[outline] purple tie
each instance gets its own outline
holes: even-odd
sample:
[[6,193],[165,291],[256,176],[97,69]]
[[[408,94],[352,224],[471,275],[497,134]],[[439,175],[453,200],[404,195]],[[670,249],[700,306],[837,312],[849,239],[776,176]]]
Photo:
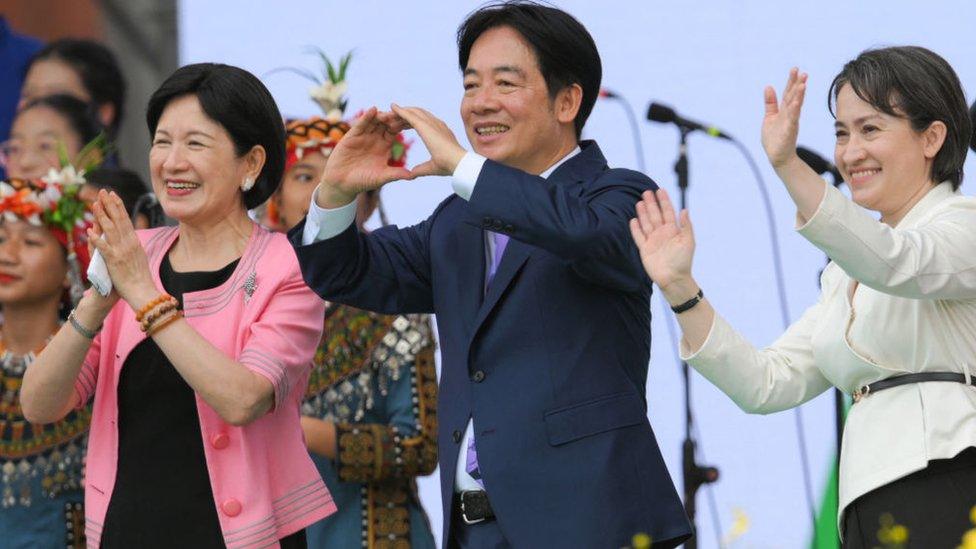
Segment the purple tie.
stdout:
[[478,464],[474,437],[472,435],[467,447],[465,471],[473,478],[482,489],[484,489],[484,484]]
[[[491,232],[491,236],[494,244],[494,252],[486,280],[485,289],[486,293],[497,271],[501,261],[502,256],[509,241],[509,237],[503,234]],[[478,463],[474,437],[472,436],[468,444],[466,452],[466,463],[465,470],[477,483],[482,488],[484,488],[484,483],[480,471]]]
[[494,243],[494,251],[486,282],[486,292],[493,279],[501,262],[502,256],[509,241],[509,237],[503,234],[491,232],[493,233],[490,233]]

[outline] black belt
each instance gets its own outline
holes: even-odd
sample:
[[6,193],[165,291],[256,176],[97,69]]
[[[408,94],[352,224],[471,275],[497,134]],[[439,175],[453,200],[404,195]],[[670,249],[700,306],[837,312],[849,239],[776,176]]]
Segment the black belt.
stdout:
[[959,373],[941,372],[926,372],[922,373],[908,374],[892,377],[862,386],[854,391],[853,396],[854,402],[858,402],[864,397],[870,394],[886,389],[910,383],[931,382],[952,382],[966,384],[976,386],[976,377],[970,376],[967,384],[967,376]]
[[492,508],[485,491],[481,490],[473,490],[471,491],[463,491],[458,494],[455,494],[454,501],[455,508],[458,513],[465,524],[471,525],[486,521],[495,519],[495,515]]

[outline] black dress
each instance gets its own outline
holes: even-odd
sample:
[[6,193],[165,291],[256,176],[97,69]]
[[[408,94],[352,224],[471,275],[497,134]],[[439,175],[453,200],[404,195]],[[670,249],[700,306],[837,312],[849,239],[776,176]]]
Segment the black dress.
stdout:
[[[194,392],[151,338],[147,338],[136,346],[125,360],[118,385],[119,439],[117,477],[106,515],[101,544],[101,548],[221,548],[225,547],[207,469]],[[173,270],[168,257],[164,257],[160,270],[160,278],[166,292],[182,303],[183,294],[215,288],[230,278],[238,264],[237,260],[217,271],[180,273]],[[305,548],[305,536],[303,529],[281,540],[282,548]]]

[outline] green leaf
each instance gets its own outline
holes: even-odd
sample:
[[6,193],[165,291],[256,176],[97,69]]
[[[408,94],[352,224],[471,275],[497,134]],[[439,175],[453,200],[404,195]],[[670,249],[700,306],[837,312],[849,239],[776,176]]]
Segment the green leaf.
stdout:
[[62,168],[70,165],[70,161],[71,162],[65,143],[60,140],[57,142],[59,162]]

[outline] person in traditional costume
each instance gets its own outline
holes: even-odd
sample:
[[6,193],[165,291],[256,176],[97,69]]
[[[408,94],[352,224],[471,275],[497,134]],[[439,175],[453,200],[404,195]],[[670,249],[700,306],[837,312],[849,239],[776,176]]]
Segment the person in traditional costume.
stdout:
[[[437,384],[434,360],[435,343],[429,315],[382,315],[331,302],[325,312],[323,336],[316,353],[308,390],[302,406],[302,426],[310,452],[340,511],[307,529],[309,548],[397,547],[434,548],[430,525],[417,495],[416,477],[432,473],[437,464],[436,420]],[[284,231],[300,223],[308,211],[312,196],[333,148],[351,127],[344,120],[347,57],[326,73],[332,76],[311,93],[326,115],[291,121],[286,125],[287,141],[286,171],[280,189],[268,203],[268,223]],[[378,191],[361,196],[356,220],[361,226],[378,210],[382,223],[386,224]],[[391,154],[390,165],[404,165],[407,144],[400,139]]]
[[83,472],[87,433],[92,409],[86,406],[73,410],[57,421],[44,425],[26,420],[21,410],[20,391],[24,375],[61,325],[66,311],[81,297],[85,283],[84,276],[89,260],[86,231],[91,226],[92,215],[78,194],[82,181],[71,167],[39,180],[13,179],[0,183],[0,306],[3,312],[0,327],[0,464],[0,545],[9,548],[60,547],[84,547]]

